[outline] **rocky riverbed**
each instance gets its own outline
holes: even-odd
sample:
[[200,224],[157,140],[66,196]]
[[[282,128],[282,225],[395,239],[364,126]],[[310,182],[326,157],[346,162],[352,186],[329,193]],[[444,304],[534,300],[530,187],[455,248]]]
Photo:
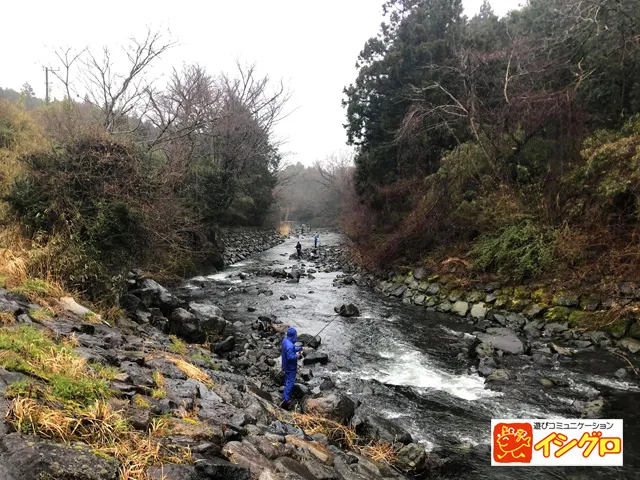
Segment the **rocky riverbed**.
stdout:
[[[314,253],[311,238],[302,238],[304,249],[301,260],[293,253],[297,237],[251,261],[242,262],[220,274],[188,281],[176,294],[185,298],[204,299],[217,303],[240,332],[266,329],[270,323],[293,325],[305,333],[317,333],[332,320],[335,306],[353,303],[360,307],[360,317],[340,318],[324,331],[318,351],[327,354],[313,372],[301,378],[299,395],[323,395],[321,386],[329,383],[357,403],[355,423],[371,415],[390,421],[431,453],[428,472],[448,478],[512,478],[512,470],[488,468],[488,423],[491,418],[528,417],[540,418],[559,417],[566,418],[589,417],[625,418],[625,437],[632,443],[639,433],[634,424],[639,400],[637,375],[620,354],[635,364],[637,357],[610,332],[582,332],[567,321],[556,321],[544,316],[547,310],[532,316],[484,304],[482,315],[471,301],[464,314],[447,312],[401,300],[383,289],[385,283],[401,283],[415,291],[411,298],[421,293],[411,282],[388,282],[389,278],[377,279],[349,261],[338,236],[322,235],[321,248]],[[259,355],[265,344],[256,336],[239,334],[243,339],[229,355],[230,361],[268,385],[268,355]],[[527,471],[525,478],[556,478],[562,472]],[[612,471],[590,470],[582,478],[608,478]],[[624,462],[638,466],[638,456],[629,449]],[[615,470],[618,478],[633,478],[632,468]],[[449,300],[449,291],[442,301],[467,302],[467,297]]]
[[[634,365],[638,358],[613,341],[574,345],[576,330],[569,325],[547,328],[554,323],[512,312],[486,311],[483,318],[432,311],[381,292],[380,281],[348,261],[338,235],[321,233],[321,248],[313,251],[311,238],[303,238],[303,259],[294,254],[295,236],[262,254],[245,259],[220,273],[196,277],[171,290],[131,273],[129,293],[121,298],[126,315],[110,326],[77,308],[51,317],[19,295],[0,290],[0,307],[12,317],[8,330],[30,328],[45,331],[54,339],[74,345],[73,353],[93,365],[108,365],[117,372],[110,380],[112,408],[121,411],[130,428],[145,435],[157,427],[158,418],[168,423],[156,439],[167,452],[190,452],[146,469],[149,479],[266,479],[487,478],[635,478],[638,467],[640,393],[636,374],[617,353],[623,351]],[[496,469],[489,466],[489,422],[491,418],[625,418],[625,467],[613,469]],[[68,444],[34,437],[9,420],[0,437],[0,478],[10,480],[53,478],[84,480],[117,479],[123,464],[79,442]],[[295,393],[299,411],[331,419],[335,425],[351,425],[362,438],[390,446],[395,456],[391,464],[372,460],[363,449],[348,449],[326,430],[321,434],[277,407],[282,389],[279,365],[279,343],[288,325],[297,326],[302,341],[312,348],[301,362]],[[12,410],[14,384],[30,377],[7,362],[0,372],[0,388],[7,398],[0,404],[4,412]]]

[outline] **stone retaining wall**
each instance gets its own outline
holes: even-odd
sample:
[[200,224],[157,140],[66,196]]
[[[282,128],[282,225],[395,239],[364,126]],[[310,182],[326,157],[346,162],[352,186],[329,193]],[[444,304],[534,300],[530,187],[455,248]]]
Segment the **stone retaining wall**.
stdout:
[[222,255],[225,266],[244,260],[249,257],[273,247],[283,242],[286,238],[273,229],[253,227],[233,227],[220,229],[219,238],[223,251]]

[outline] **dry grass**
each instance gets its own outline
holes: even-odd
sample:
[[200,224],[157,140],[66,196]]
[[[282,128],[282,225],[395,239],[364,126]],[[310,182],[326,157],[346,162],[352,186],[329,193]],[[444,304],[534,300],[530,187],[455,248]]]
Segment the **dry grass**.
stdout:
[[397,455],[392,446],[387,442],[379,441],[381,442],[373,442],[369,444],[361,446],[357,446],[355,449],[362,455],[376,462],[383,463],[391,465],[395,463],[397,459]]
[[169,354],[165,354],[165,357],[175,365],[180,370],[188,376],[188,377],[199,381],[211,388],[215,385],[214,384],[210,376],[203,371],[198,367],[187,361],[183,359]]
[[15,319],[14,315],[8,312],[0,312],[0,323],[2,326],[6,326],[15,324]]
[[330,440],[341,444],[347,448],[354,449],[358,441],[358,437],[353,428],[343,425],[340,423],[323,417],[293,412],[285,415],[281,414],[279,419],[293,424],[303,429],[308,435],[312,435],[318,433],[325,435]]
[[368,440],[358,436],[353,428],[323,417],[293,412],[290,413],[281,410],[273,412],[279,420],[292,424],[304,430],[306,434],[311,435],[318,433],[325,435],[331,441],[337,443],[350,450],[360,454],[376,462],[392,464],[396,461],[396,453],[393,448],[389,443],[382,441]]
[[120,464],[120,480],[145,480],[148,466],[166,463],[192,463],[193,459],[190,451],[181,449],[174,452],[163,449],[157,439],[164,431],[161,420],[154,422],[148,433],[136,432],[122,416],[121,412],[112,410],[107,402],[98,401],[85,409],[69,413],[56,408],[41,404],[30,398],[16,398],[12,402],[5,418],[17,431],[67,443],[79,441],[91,447],[94,451],[114,457]]

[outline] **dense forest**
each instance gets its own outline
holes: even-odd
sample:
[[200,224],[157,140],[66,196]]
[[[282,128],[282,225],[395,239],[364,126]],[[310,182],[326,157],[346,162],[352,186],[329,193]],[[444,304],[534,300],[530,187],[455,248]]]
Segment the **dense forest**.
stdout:
[[158,84],[148,72],[156,60],[175,43],[160,32],[148,31],[147,35],[122,46],[122,51],[56,49],[58,61],[52,81],[65,96],[47,103],[35,97],[28,83],[20,91],[0,90],[0,193],[2,197],[0,243],[4,253],[3,282],[16,289],[28,278],[42,278],[45,285],[58,283],[89,298],[108,301],[124,283],[126,271],[136,265],[161,276],[184,274],[192,265],[220,261],[215,229],[219,225],[262,225],[270,214],[282,155],[272,129],[281,117],[289,95],[283,85],[257,73],[255,67],[238,65],[237,75],[212,74],[195,64],[174,70],[166,84]]
[[357,149],[354,185],[361,201],[352,205],[343,227],[360,248],[361,257],[372,266],[421,261],[439,262],[451,255],[465,259],[479,272],[495,272],[516,278],[540,276],[548,272],[636,276],[640,270],[639,222],[640,218],[640,11],[637,0],[531,0],[522,8],[498,19],[487,1],[473,18],[464,17],[461,0],[390,0],[384,6],[385,20],[378,35],[366,42],[357,62],[358,78],[344,90],[349,143]]

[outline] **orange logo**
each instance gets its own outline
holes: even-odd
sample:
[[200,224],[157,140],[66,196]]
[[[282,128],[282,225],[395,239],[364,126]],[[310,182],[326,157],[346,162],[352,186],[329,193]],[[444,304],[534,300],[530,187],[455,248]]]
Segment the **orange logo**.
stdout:
[[531,423],[497,423],[493,431],[493,453],[494,461],[500,463],[530,463],[532,458],[532,443],[533,431]]

